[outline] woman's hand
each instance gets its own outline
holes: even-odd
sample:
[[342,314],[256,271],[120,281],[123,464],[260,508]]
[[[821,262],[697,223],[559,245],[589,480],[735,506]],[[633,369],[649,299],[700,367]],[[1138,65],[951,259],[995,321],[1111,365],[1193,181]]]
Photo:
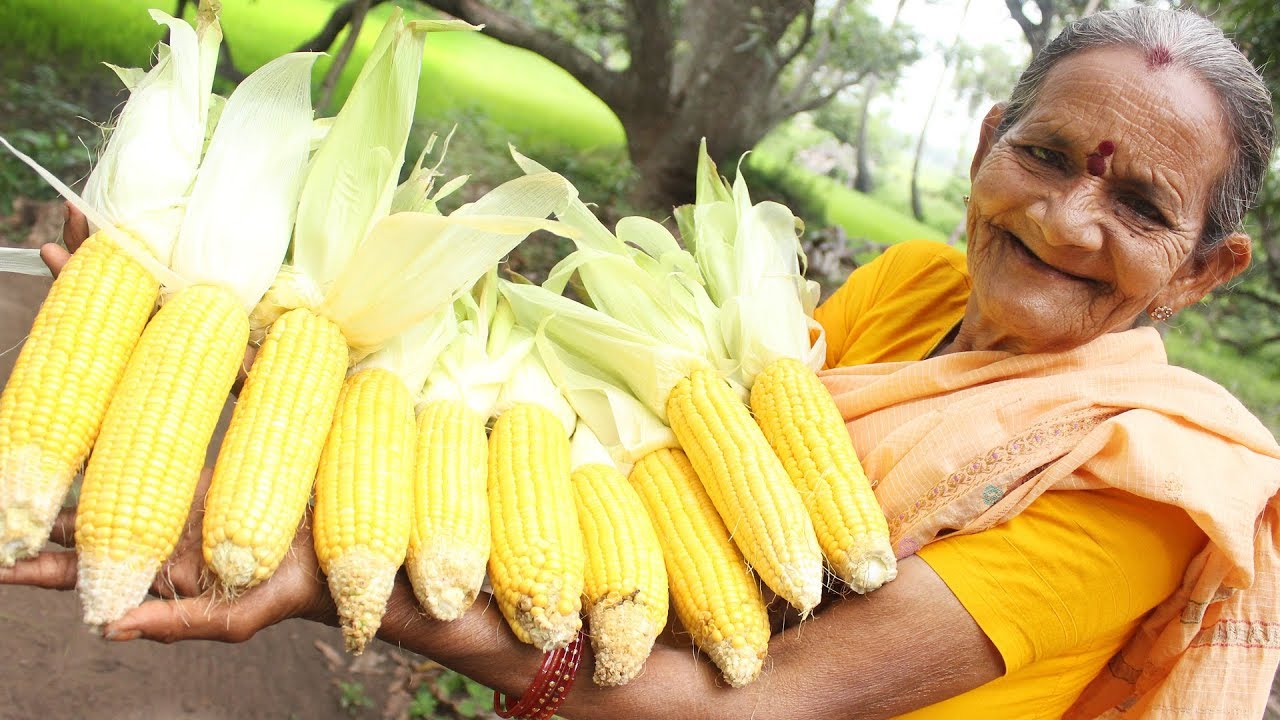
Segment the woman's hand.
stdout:
[[[336,613],[318,564],[307,519],[299,528],[290,551],[272,577],[233,599],[208,587],[207,582],[213,575],[205,568],[201,547],[201,522],[203,515],[203,499],[212,472],[204,471],[189,518],[172,558],[162,566],[150,591],[157,599],[146,601],[119,620],[102,628],[106,639],[121,641],[144,638],[167,643],[188,639],[243,642],[264,628],[290,618],[304,618],[336,625]],[[64,590],[75,589],[77,576],[77,558],[74,548],[75,509],[64,509],[54,525],[51,540],[67,550],[47,550],[8,569],[0,568],[0,583]]]

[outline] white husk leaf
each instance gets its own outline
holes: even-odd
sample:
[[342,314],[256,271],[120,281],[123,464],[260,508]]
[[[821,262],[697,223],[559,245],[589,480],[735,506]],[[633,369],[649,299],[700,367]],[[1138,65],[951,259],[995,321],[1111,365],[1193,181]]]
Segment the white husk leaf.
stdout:
[[817,303],[813,284],[803,278],[802,251],[798,235],[799,222],[787,207],[769,201],[753,205],[741,171],[729,190],[706,152],[704,141],[699,154],[697,201],[692,209],[686,207],[677,212],[684,232],[691,233],[696,257],[704,273],[711,298],[721,307],[720,328],[730,356],[739,362],[732,379],[748,389],[758,373],[770,363],[782,357],[801,360],[815,369],[821,366],[825,353],[825,338],[818,327],[817,342],[811,342],[812,312]]
[[584,359],[598,370],[599,375],[626,389],[652,412],[666,422],[666,398],[677,382],[696,369],[713,367],[707,358],[663,343],[602,313],[539,286],[501,282],[500,286],[503,294],[510,302],[520,326],[537,328],[560,347]]
[[41,259],[39,249],[17,248],[0,248],[0,272],[35,276],[50,277],[51,273],[47,265]]
[[353,368],[352,372],[371,367],[383,368],[399,376],[413,393],[423,386],[426,378],[436,364],[438,356],[457,335],[457,319],[451,307],[445,307],[391,339],[381,348],[361,361]]
[[274,280],[287,249],[308,154],[313,112],[310,95],[310,77],[317,53],[299,53],[282,56],[261,67],[240,84],[228,100],[194,186],[173,258],[173,269],[191,283],[215,284],[232,289],[249,312]]
[[[85,186],[84,200],[106,218],[107,224],[127,230],[142,240],[154,258],[167,265],[181,224],[185,202],[200,163],[205,137],[213,75],[221,39],[221,28],[211,12],[200,12],[199,29],[154,9],[150,16],[170,30],[170,51],[158,53],[159,60],[135,86]],[[93,232],[104,226],[86,213]]]
[[[498,415],[517,404],[535,404],[547,409],[559,420],[567,435],[573,432],[577,417],[572,407],[567,401],[549,375],[538,353],[528,352],[516,365],[509,379],[503,386],[495,403],[494,412]],[[517,328],[512,332],[516,343],[530,338],[531,334],[524,328]]]
[[583,465],[594,464],[601,464],[617,468],[616,464],[609,452],[587,424],[580,417],[575,427],[571,438],[570,451],[571,468],[575,470]]
[[549,374],[583,422],[590,426],[594,437],[608,447],[614,462],[619,465],[633,463],[649,453],[658,449],[679,447],[676,437],[665,423],[618,382],[610,378],[595,365],[569,352],[541,332],[536,337],[535,344]]
[[457,326],[457,335],[439,356],[423,388],[420,404],[446,399],[460,401],[487,418],[493,415],[499,393],[523,358],[532,350],[533,340],[527,334],[515,339],[511,337],[510,326],[514,319],[508,306],[498,307],[497,273],[495,268],[485,274],[471,292],[463,294],[454,305],[454,310],[460,319]]

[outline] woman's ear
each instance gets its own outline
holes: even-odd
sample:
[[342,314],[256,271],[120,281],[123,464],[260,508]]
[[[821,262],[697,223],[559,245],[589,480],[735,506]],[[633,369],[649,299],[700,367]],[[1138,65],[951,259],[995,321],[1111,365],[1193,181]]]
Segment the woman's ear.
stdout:
[[976,176],[978,169],[997,139],[997,129],[1003,117],[1007,103],[999,102],[992,106],[984,118],[981,126],[978,146],[972,159],[970,173],[971,181]]
[[1206,295],[1239,275],[1247,269],[1251,261],[1252,245],[1250,237],[1246,233],[1237,232],[1230,235],[1211,249],[1207,256],[1189,258],[1183,268],[1170,282],[1166,289],[1157,296],[1155,304],[1162,304],[1180,309],[1198,302]]

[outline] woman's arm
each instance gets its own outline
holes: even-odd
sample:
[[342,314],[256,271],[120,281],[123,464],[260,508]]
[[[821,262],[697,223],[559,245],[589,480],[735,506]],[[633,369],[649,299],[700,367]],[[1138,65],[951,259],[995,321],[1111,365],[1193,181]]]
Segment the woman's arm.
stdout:
[[[693,718],[770,718],[887,718],[949,698],[999,677],[1003,671],[1002,658],[964,608],[927,564],[913,557],[900,562],[899,578],[869,596],[852,596],[838,600],[811,619],[774,636],[761,678],[744,688],[734,689],[722,683],[713,664],[686,648],[657,645],[639,678],[620,688],[599,688],[590,682],[590,654],[560,714],[568,718],[669,718],[675,716]],[[481,601],[460,620],[445,624],[425,617],[418,611],[409,586],[399,583],[379,634],[386,641],[427,656],[486,685],[518,697],[538,670],[542,653],[515,640],[495,606]]]

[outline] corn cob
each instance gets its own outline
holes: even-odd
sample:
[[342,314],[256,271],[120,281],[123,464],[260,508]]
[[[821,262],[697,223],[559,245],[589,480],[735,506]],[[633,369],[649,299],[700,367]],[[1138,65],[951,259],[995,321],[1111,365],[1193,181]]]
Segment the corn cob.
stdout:
[[767,653],[770,629],[766,607],[758,586],[684,452],[677,449],[663,449],[645,455],[632,469],[628,479],[640,496],[658,535],[669,576],[671,597],[678,617],[697,645],[719,667],[728,683],[735,688],[745,685],[757,678]]
[[49,291],[0,398],[0,566],[11,566],[17,559],[34,556],[44,544],[75,475],[85,461],[96,438],[115,387],[155,305],[159,283],[103,232],[89,237],[67,263]]
[[115,620],[141,602],[161,565],[171,554],[182,533],[212,434],[243,357],[249,326],[240,302],[227,289],[199,284],[179,292],[165,303],[145,329],[108,409],[98,441],[85,473],[76,522],[76,543],[79,554],[79,587],[86,623],[96,626]]
[[742,402],[736,398],[727,384],[711,371],[697,370],[678,382],[666,401],[670,425],[739,548],[764,583],[804,614],[812,610],[821,599],[823,575],[822,554],[802,499],[788,477],[786,471]]
[[782,358],[769,364],[757,377],[751,391],[751,405],[755,418],[807,504],[820,544],[834,573],[858,593],[871,592],[896,576],[896,561],[890,542],[886,519],[859,461],[840,412],[815,374],[800,361]]
[[483,583],[491,541],[487,488],[487,442],[484,416],[459,400],[437,400],[427,404],[419,414],[417,422],[417,454],[414,490],[414,517],[406,565],[407,572],[419,602],[430,615],[441,620],[456,620],[472,605]]
[[270,328],[239,397],[215,466],[206,502],[203,523],[203,551],[206,564],[214,571],[223,587],[233,595],[270,577],[288,550],[309,500],[321,452],[346,370],[348,354],[345,341],[337,326],[304,307],[284,313]]
[[570,482],[570,455],[568,439],[562,425],[552,412],[536,404],[520,403],[500,414],[491,431],[488,459],[489,497],[493,542],[489,565],[490,579],[498,605],[518,638],[545,651],[568,645],[581,628],[581,598],[584,580],[585,553]]
[[321,570],[325,573],[338,610],[347,650],[358,655],[375,635],[393,588],[395,575],[405,558],[411,526],[414,420],[410,392],[399,377],[385,369],[371,368],[353,373],[343,384],[316,478],[314,521],[314,543]]
[[584,590],[584,604],[587,610],[595,656],[594,680],[598,685],[615,686],[627,683],[641,671],[657,636],[666,625],[669,601],[667,574],[659,541],[643,504],[636,492],[616,468],[600,463],[588,463],[574,469],[572,476],[576,505],[583,532],[587,559]]

